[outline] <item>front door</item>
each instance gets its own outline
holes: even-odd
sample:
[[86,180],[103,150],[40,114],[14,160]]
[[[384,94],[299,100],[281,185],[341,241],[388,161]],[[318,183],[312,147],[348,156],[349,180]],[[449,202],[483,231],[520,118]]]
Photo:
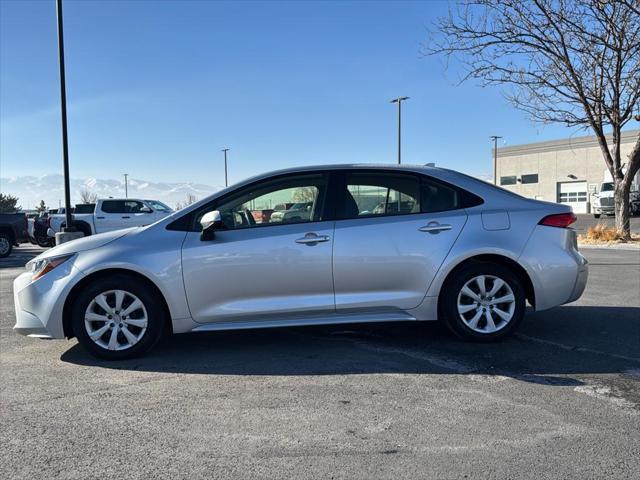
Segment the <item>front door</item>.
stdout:
[[[204,208],[195,215],[195,223],[206,211],[219,210],[226,228],[215,231],[215,239],[203,241],[199,232],[189,232],[183,245],[182,259],[185,290],[193,319],[200,323],[225,322],[256,322],[334,312],[332,257],[334,221],[325,221],[324,206],[328,182],[325,174],[313,173],[268,180],[232,193]],[[301,203],[310,204],[304,213],[273,215],[276,205],[288,204],[292,206]]]
[[334,275],[336,310],[342,312],[365,310],[407,310],[417,307],[422,301],[431,283],[466,222],[468,216],[460,206],[459,192],[455,188],[408,173],[354,171],[346,174],[342,184],[341,211],[335,227],[334,242]]

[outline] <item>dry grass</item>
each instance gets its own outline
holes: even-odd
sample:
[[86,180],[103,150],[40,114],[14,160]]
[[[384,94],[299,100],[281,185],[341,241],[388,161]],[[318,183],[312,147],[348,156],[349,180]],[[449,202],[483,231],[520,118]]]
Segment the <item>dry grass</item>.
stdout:
[[587,244],[608,244],[606,245],[617,243],[640,243],[640,235],[631,233],[631,240],[625,240],[620,233],[620,232],[613,227],[608,227],[603,224],[598,224],[588,228],[587,233],[578,237],[579,242]]

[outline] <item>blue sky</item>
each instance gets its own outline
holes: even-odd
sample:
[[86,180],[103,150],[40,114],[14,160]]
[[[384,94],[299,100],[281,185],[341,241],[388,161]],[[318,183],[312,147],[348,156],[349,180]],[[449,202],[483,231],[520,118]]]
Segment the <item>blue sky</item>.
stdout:
[[[350,162],[394,163],[396,152],[396,109],[387,100],[403,94],[412,98],[403,105],[403,161],[407,163],[432,163],[479,175],[491,173],[490,134],[502,134],[509,145],[564,137],[576,133],[560,126],[536,126],[507,104],[498,89],[484,89],[471,84],[455,85],[455,71],[445,72],[441,60],[420,55],[429,24],[447,9],[447,2],[320,2],[80,1],[64,1],[71,177],[121,178],[121,174],[153,181],[188,181],[216,185],[223,183],[222,147],[229,146],[230,182],[268,170],[296,165]],[[58,173],[62,171],[55,10],[54,1],[0,1],[0,174],[4,177]]]

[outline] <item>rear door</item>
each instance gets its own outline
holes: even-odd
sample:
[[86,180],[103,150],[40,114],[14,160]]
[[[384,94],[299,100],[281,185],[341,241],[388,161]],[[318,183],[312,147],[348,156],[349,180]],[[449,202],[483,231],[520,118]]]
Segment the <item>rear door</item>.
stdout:
[[434,277],[465,224],[467,216],[461,205],[460,196],[455,188],[411,173],[387,171],[354,170],[343,173],[337,197],[338,207],[338,219],[335,224],[333,261],[336,310],[340,312],[377,309],[406,310],[417,307],[422,301]]

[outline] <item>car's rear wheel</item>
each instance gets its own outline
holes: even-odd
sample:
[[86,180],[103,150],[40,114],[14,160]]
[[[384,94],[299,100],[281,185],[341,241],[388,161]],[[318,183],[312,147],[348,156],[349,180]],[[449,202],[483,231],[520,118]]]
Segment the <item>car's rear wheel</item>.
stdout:
[[8,234],[0,233],[0,258],[4,258],[10,255],[13,247],[12,240]]
[[119,360],[141,355],[155,345],[162,335],[166,315],[163,306],[154,292],[142,282],[125,275],[115,275],[111,277],[98,279],[83,290],[74,303],[72,314],[73,330],[80,344],[95,356],[111,360]]
[[517,275],[509,269],[501,265],[489,263],[468,264],[456,273],[443,289],[441,311],[449,328],[457,335],[464,339],[475,341],[493,341],[501,339],[513,333],[523,319],[525,308],[525,292],[521,282]]

